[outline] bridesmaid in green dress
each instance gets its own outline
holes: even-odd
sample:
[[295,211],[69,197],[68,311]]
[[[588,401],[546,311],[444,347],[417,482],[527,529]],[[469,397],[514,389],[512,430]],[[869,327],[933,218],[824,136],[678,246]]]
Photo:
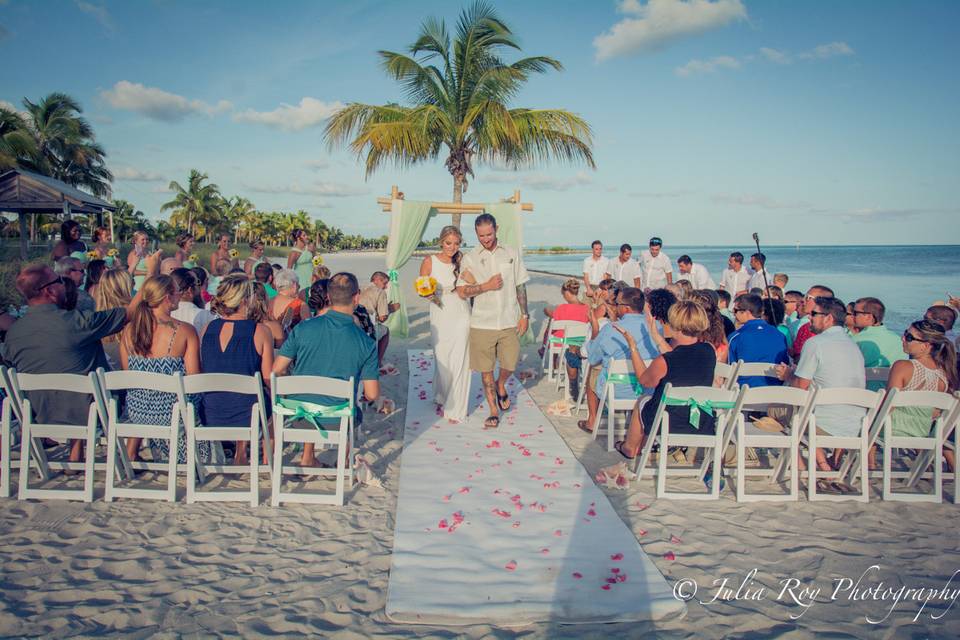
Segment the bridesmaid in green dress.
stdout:
[[245,272],[249,277],[253,278],[256,266],[262,263],[268,263],[267,259],[264,258],[264,252],[265,246],[261,239],[255,239],[249,243],[251,250],[251,255],[244,261],[243,268]]
[[302,229],[295,229],[292,234],[294,246],[288,257],[288,268],[294,270],[298,277],[301,290],[311,287],[313,268],[313,246],[309,241],[309,237],[306,231]]
[[191,251],[195,243],[195,239],[192,234],[185,232],[180,234],[176,237],[175,242],[178,248],[174,256],[182,267],[190,269],[196,266],[196,262],[191,260]]
[[133,248],[129,253],[127,259],[127,270],[133,276],[134,282],[134,291],[140,290],[148,274],[148,270],[146,262],[148,238],[147,234],[141,231],[136,231],[133,236]]

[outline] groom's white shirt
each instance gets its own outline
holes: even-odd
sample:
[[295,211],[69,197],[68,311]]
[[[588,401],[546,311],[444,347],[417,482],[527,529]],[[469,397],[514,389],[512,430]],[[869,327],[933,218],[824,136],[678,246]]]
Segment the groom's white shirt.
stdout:
[[471,328],[497,330],[517,327],[520,315],[520,310],[517,300],[516,287],[529,281],[530,277],[517,251],[498,243],[493,252],[489,251],[478,245],[464,255],[461,264],[461,277],[457,285],[467,284],[462,275],[469,271],[478,285],[484,283],[497,273],[503,277],[503,285],[500,290],[483,292],[473,298],[473,308],[471,316]]

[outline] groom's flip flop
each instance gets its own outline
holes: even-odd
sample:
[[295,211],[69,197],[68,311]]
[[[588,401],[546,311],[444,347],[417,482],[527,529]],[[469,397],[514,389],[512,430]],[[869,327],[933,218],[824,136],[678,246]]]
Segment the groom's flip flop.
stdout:
[[508,411],[512,406],[509,398],[509,394],[499,395],[501,394],[497,393],[497,400],[498,406],[502,412]]
[[493,429],[498,428],[500,419],[500,417],[492,415],[487,417],[484,421],[484,429]]

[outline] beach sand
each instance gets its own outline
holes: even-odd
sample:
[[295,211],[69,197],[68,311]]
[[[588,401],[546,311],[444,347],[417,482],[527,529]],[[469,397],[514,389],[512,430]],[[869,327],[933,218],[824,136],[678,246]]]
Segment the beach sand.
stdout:
[[[387,419],[368,415],[360,448],[384,483],[384,488],[361,487],[348,491],[345,507],[295,505],[270,508],[267,477],[261,479],[261,505],[254,510],[243,504],[183,503],[183,479],[178,504],[130,500],[104,503],[101,477],[94,504],[4,500],[0,518],[0,636],[55,635],[59,637],[116,634],[138,637],[284,636],[306,634],[322,637],[636,637],[649,634],[670,637],[747,637],[831,635],[861,637],[960,635],[960,604],[946,611],[951,599],[931,601],[914,622],[921,603],[903,599],[887,617],[895,592],[866,590],[874,587],[943,588],[959,566],[957,505],[882,503],[874,491],[872,503],[735,503],[729,487],[718,502],[656,500],[650,479],[627,491],[605,490],[614,506],[671,585],[682,583],[687,594],[696,580],[700,589],[685,618],[644,624],[534,625],[516,631],[488,625],[449,628],[393,624],[384,615],[392,546],[404,415],[402,409]],[[429,348],[428,308],[411,293],[419,259],[412,260],[400,273],[410,312],[411,339],[392,341],[387,357],[401,372],[382,380],[383,393],[401,405],[406,397],[406,348]],[[590,474],[621,459],[577,429],[575,418],[550,418]],[[365,282],[372,271],[383,268],[383,254],[337,254],[324,257],[332,271],[350,270]],[[559,277],[535,274],[529,288],[536,328],[542,330],[542,306],[559,301]],[[559,397],[552,386],[536,379],[526,383],[542,408]],[[861,591],[833,593],[838,579],[859,580]],[[523,367],[537,367],[536,345],[525,347]],[[468,564],[449,568],[469,576]],[[735,591],[756,570],[747,590]],[[726,578],[727,597],[716,588]]]

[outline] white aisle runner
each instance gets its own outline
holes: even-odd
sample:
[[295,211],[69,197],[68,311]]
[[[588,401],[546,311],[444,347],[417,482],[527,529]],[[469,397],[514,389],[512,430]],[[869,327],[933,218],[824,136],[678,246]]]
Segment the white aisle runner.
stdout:
[[646,620],[685,615],[685,605],[673,597],[671,588],[634,537],[524,388],[513,378],[509,387],[514,406],[496,430],[483,430],[486,407],[480,404],[478,375],[473,380],[470,417],[464,424],[452,425],[435,414],[432,392],[434,364],[432,351],[410,350],[408,400],[394,543],[386,609],[389,619],[408,623],[467,624],[479,622],[509,626],[545,621],[570,623],[581,622]]

